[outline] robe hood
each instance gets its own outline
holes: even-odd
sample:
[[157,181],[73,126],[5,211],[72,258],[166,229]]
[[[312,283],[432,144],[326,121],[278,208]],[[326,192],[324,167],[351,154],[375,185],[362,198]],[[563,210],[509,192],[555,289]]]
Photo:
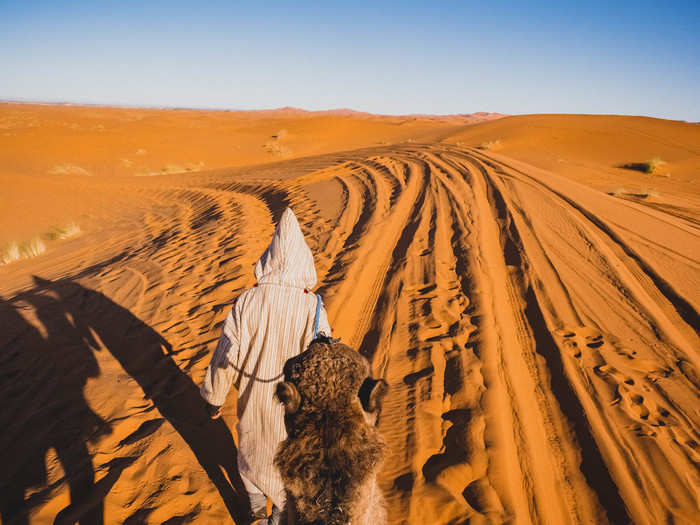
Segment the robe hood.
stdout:
[[259,284],[271,283],[310,289],[314,287],[317,281],[317,277],[314,264],[313,255],[305,240],[296,217],[290,208],[286,208],[282,215],[269,246],[256,263],[254,273]]

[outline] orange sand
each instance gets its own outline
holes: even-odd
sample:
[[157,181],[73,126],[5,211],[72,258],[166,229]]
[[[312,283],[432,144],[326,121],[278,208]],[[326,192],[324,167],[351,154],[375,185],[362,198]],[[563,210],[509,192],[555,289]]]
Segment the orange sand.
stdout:
[[[263,250],[284,207],[291,204],[316,255],[319,283],[335,333],[371,359],[375,375],[385,377],[391,387],[379,425],[390,447],[381,478],[392,523],[696,523],[700,510],[700,337],[700,207],[696,177],[700,161],[700,126],[640,117],[549,115],[513,117],[475,124],[462,117],[439,119],[300,113],[295,111],[240,113],[5,105],[0,106],[1,241],[29,239],[69,220],[79,223],[83,233],[69,240],[45,240],[46,254],[0,266],[0,378],[1,427],[0,512],[5,524],[25,512],[31,523],[99,522],[112,523],[229,523],[241,518],[241,487],[235,477],[234,392],[218,422],[206,421],[197,389],[228,306],[239,291],[253,284],[252,265]],[[666,162],[656,175],[616,167],[658,156]],[[198,172],[137,177],[138,172],[202,162]],[[263,145],[282,129],[288,158],[269,153]],[[82,167],[85,173],[47,173],[59,164]]]

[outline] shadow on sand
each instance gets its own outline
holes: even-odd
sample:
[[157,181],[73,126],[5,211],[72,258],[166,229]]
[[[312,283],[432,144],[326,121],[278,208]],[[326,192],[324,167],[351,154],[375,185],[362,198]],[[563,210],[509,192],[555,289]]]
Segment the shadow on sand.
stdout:
[[[94,353],[100,349],[97,339],[107,348],[189,446],[217,489],[236,523],[246,523],[249,510],[246,492],[238,473],[234,438],[223,420],[209,420],[197,386],[173,361],[169,343],[152,328],[102,294],[84,287],[72,280],[47,281],[35,277],[35,287],[8,300],[0,299],[0,440],[0,517],[3,524],[26,524],[32,509],[42,504],[63,481],[68,484],[71,504],[56,515],[55,523],[103,524],[103,499],[122,473],[137,458],[118,458],[100,467],[107,473],[96,483],[95,469],[87,445],[111,430],[109,423],[101,419],[89,406],[83,392],[88,379],[101,373]],[[66,477],[49,486],[45,458],[50,449],[54,449]],[[36,316],[36,325],[27,319]]]

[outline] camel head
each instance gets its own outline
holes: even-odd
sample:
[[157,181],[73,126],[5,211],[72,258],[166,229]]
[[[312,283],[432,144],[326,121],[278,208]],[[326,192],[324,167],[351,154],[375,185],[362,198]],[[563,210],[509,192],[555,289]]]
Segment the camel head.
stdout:
[[369,483],[376,484],[376,474],[381,460],[384,445],[374,425],[387,389],[386,381],[369,379],[369,364],[363,356],[348,346],[328,338],[318,338],[312,342],[306,351],[288,361],[284,368],[285,381],[276,386],[276,397],[285,407],[285,425],[288,436],[280,445],[275,460],[286,488],[289,505],[293,505],[296,524],[350,524],[361,503],[361,495]]

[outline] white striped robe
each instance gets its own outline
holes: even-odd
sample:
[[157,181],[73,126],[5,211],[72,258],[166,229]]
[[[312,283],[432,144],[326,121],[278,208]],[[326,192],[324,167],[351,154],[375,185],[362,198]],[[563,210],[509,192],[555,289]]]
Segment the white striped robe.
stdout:
[[[244,291],[237,299],[223,326],[222,332],[200,389],[202,397],[211,405],[222,406],[233,382],[238,392],[238,464],[240,473],[271,499],[276,506],[283,508],[285,496],[282,481],[273,461],[279,443],[286,438],[282,405],[273,398],[276,383],[283,380],[283,366],[286,361],[306,349],[312,338],[317,302],[316,295],[310,291],[317,279],[312,255],[291,209],[287,208],[283,214],[269,246],[257,262],[254,273],[258,282],[257,287]],[[318,330],[330,336],[331,332],[325,309],[321,307]]]

